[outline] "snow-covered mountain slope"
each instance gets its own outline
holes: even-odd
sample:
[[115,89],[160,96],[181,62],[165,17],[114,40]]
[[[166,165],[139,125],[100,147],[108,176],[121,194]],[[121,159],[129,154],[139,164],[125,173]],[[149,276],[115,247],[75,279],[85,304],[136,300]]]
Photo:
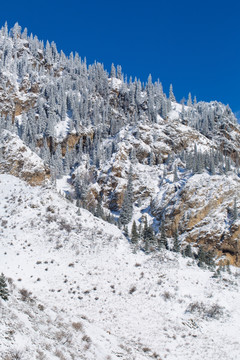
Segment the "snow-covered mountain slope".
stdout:
[[[159,81],[153,83],[150,75],[146,84],[125,77],[120,66],[112,67],[110,75],[99,62],[89,65],[76,54],[68,57],[62,52],[58,52],[55,42],[45,44],[16,24],[9,32],[6,24],[0,31],[0,129],[12,133],[0,139],[4,155],[0,160],[0,170],[22,177],[33,184],[40,184],[50,177],[59,184],[68,178],[68,183],[64,185],[72,199],[95,214],[99,212],[103,217],[117,221],[119,226],[126,225],[130,233],[134,218],[138,228],[142,226],[142,215],[147,215],[149,222],[153,227],[157,240],[160,236],[159,226],[166,222],[166,232],[171,244],[174,232],[178,231],[182,241],[180,250],[184,251],[187,242],[191,242],[193,247],[202,243],[205,251],[211,247],[215,257],[239,266],[239,202],[234,189],[238,188],[240,139],[240,127],[230,108],[218,102],[193,102],[190,95],[187,102],[177,103],[171,86],[169,96],[165,94]],[[132,171],[133,193],[129,197],[133,211],[123,225],[119,220],[124,209],[124,201],[130,170]],[[204,205],[196,207],[188,198],[187,190],[199,195]],[[222,205],[212,201],[210,196],[217,187],[219,198],[224,199]],[[220,215],[218,231],[211,225]],[[234,220],[231,212],[233,203],[236,205]],[[211,208],[211,214],[201,208]],[[206,190],[198,189],[203,183]],[[33,166],[38,162],[38,170]],[[29,147],[33,152],[30,157]]]
[[88,211],[78,208],[51,188],[30,186],[20,179],[4,174],[0,175],[1,215],[0,270],[11,280],[9,301],[1,302],[1,353],[5,359],[18,353],[21,359],[108,359],[187,359],[191,357],[196,360],[205,358],[220,359],[237,359],[240,351],[239,333],[240,329],[239,292],[240,271],[232,268],[232,274],[225,272],[219,277],[213,278],[213,271],[199,268],[194,261],[165,250],[147,255],[140,251],[134,252],[132,247],[116,227],[93,217]]

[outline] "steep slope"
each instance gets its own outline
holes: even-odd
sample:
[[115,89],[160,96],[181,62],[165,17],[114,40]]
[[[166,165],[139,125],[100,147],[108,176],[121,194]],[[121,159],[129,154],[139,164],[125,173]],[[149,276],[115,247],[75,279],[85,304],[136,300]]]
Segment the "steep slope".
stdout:
[[[20,354],[22,359],[37,358],[53,359],[57,358],[68,359],[113,359],[117,358],[130,359],[184,359],[192,357],[196,360],[209,357],[213,359],[236,359],[240,351],[239,334],[239,270],[232,269],[233,274],[223,273],[220,277],[212,278],[213,272],[199,268],[194,261],[168,251],[147,255],[140,251],[134,253],[131,246],[116,227],[93,217],[88,211],[78,208],[51,188],[30,186],[20,179],[12,176],[0,174],[1,215],[0,268],[11,281],[9,302],[1,302],[2,319],[1,324],[1,352],[6,359],[15,354]],[[26,338],[31,340],[26,343]]]

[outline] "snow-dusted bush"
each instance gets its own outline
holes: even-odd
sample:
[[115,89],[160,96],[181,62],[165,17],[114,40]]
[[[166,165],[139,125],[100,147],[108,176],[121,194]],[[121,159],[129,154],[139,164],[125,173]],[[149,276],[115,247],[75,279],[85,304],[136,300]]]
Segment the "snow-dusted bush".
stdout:
[[224,311],[223,307],[222,307],[216,303],[215,303],[211,305],[207,305],[202,302],[195,301],[197,302],[191,303],[189,304],[186,310],[186,312],[192,313],[200,316],[203,318],[218,319],[223,315]]

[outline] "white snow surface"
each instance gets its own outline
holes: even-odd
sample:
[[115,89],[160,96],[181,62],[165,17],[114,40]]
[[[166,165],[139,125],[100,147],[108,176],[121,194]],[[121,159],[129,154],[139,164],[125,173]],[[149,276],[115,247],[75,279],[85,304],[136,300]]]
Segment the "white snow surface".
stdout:
[[[213,272],[198,268],[193,260],[183,258],[179,255],[166,251],[146,255],[139,250],[136,254],[118,228],[92,216],[87,210],[79,209],[64,198],[52,187],[31,187],[21,180],[10,175],[2,174],[0,178],[0,215],[1,219],[0,238],[0,271],[13,281],[9,284],[10,296],[9,301],[1,301],[0,348],[3,359],[20,353],[22,360],[35,359],[137,359],[199,360],[206,359],[238,359],[240,352],[240,295],[239,291],[240,273],[238,269],[231,268],[232,274],[226,272],[219,278],[212,278]],[[24,299],[22,288],[32,293]]]

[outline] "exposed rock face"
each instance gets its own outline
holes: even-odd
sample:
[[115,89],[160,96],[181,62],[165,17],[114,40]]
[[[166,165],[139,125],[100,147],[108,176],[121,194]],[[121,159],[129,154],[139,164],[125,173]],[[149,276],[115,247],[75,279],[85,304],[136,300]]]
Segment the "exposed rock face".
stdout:
[[31,185],[40,185],[46,182],[50,177],[50,170],[46,167],[41,159],[34,153],[15,135],[6,130],[4,130],[0,138],[0,173],[7,173],[21,178],[28,182]]
[[[201,174],[179,173],[179,180],[174,182],[173,166],[167,164],[167,157],[184,149],[189,151],[193,149],[195,143],[203,152],[218,148],[218,142],[211,140],[189,127],[181,124],[177,120],[170,123],[159,119],[159,122],[151,127],[146,124],[141,124],[133,129],[129,128],[120,133],[121,140],[116,151],[108,165],[101,166],[96,179],[100,189],[105,205],[113,211],[119,211],[121,208],[130,167],[132,168],[133,188],[133,195],[136,207],[145,203],[145,210],[150,204],[152,215],[160,222],[163,216],[165,220],[167,237],[172,238],[177,228],[183,244],[190,243],[203,246],[205,250],[212,250],[222,263],[229,262],[240,267],[239,247],[240,233],[240,221],[234,221],[232,216],[234,199],[240,193],[240,178],[232,172],[225,175],[211,175],[206,171]],[[181,162],[177,166],[181,168]],[[167,169],[167,175],[163,174]]]
[[240,180],[237,175],[232,174],[228,176],[211,176],[206,173],[199,175],[195,175],[186,183],[178,184],[181,186],[179,190],[173,188],[172,184],[164,184],[161,192],[157,195],[152,204],[152,212],[157,217],[161,217],[164,212],[167,231],[167,235],[172,237],[177,228],[182,236],[182,240],[193,243],[203,245],[206,250],[213,250],[219,257],[223,254],[228,254],[228,259],[235,265],[240,266],[239,248],[240,232],[240,220],[234,221],[233,216],[234,199],[240,190]]

